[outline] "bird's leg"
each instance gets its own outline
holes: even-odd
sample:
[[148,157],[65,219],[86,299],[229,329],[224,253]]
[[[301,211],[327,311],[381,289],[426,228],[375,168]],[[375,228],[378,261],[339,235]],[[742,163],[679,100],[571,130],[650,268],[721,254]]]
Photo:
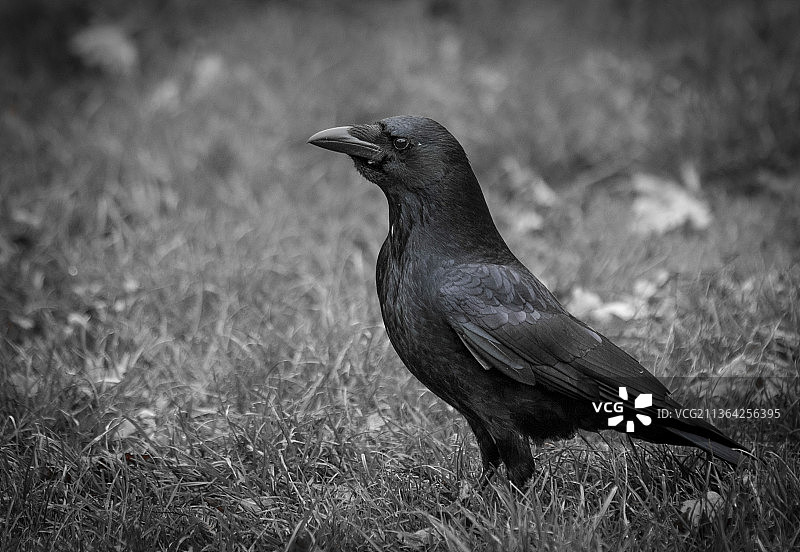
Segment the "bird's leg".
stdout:
[[530,448],[528,438],[515,433],[511,434],[507,434],[502,440],[498,440],[497,443],[502,459],[506,466],[508,478],[519,490],[524,492],[526,484],[534,472],[535,464]]
[[479,420],[471,417],[467,419],[474,434],[480,451],[483,469],[479,479],[480,483],[479,487],[482,491],[489,482],[500,463],[500,452],[493,437]]

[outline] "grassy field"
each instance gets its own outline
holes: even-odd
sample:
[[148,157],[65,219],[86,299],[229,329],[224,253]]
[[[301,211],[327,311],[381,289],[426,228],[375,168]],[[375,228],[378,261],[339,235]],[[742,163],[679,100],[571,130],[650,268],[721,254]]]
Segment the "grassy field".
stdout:
[[[800,73],[799,13],[793,2],[646,5],[641,2],[556,3],[405,2],[240,2],[227,7],[176,0],[87,7],[78,2],[0,3],[3,37],[0,59],[0,539],[1,550],[325,550],[787,550],[800,548],[800,412],[797,400],[800,352]],[[481,461],[465,421],[409,375],[385,338],[374,287],[374,262],[386,231],[386,204],[381,192],[358,176],[348,161],[304,144],[307,137],[323,128],[402,113],[425,114],[445,123],[466,148],[501,230],[514,252],[570,306],[580,289],[638,306],[633,319],[590,320],[658,374],[689,404],[720,408],[779,408],[781,418],[713,420],[758,456],[736,470],[706,463],[695,451],[632,443],[615,435],[587,435],[534,447],[539,469],[525,493],[512,489],[501,474],[486,490],[475,488]],[[633,176],[648,172],[700,186],[713,218],[709,227],[647,236],[632,230]],[[138,61],[126,76],[87,68],[67,53],[66,40],[94,17],[122,26],[138,50]],[[556,193],[553,201],[538,200],[530,185],[543,179]]]

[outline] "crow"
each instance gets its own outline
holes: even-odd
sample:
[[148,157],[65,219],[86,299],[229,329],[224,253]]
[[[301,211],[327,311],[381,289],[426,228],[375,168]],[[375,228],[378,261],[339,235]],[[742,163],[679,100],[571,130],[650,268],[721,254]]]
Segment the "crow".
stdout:
[[486,480],[504,463],[509,481],[522,489],[535,470],[529,441],[570,437],[578,430],[614,429],[651,442],[694,446],[736,466],[747,450],[704,420],[677,416],[684,408],[670,396],[670,391],[637,361],[596,330],[569,314],[552,293],[514,256],[496,228],[481,189],[462,146],[442,125],[429,118],[397,115],[371,124],[337,127],[318,132],[307,140],[311,144],[351,156],[359,173],[381,188],[389,203],[389,230],[377,260],[376,281],[382,316],[389,339],[404,365],[430,390],[462,414],[475,434],[483,465],[482,479]]

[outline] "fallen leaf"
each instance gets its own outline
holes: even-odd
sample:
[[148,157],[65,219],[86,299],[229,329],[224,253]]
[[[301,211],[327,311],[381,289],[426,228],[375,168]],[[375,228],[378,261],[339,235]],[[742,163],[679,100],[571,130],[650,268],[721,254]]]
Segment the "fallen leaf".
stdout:
[[524,234],[542,229],[544,222],[543,217],[534,211],[530,210],[527,210],[523,212],[515,214],[513,221],[514,232],[518,234]]
[[659,290],[666,284],[670,276],[669,272],[665,270],[658,270],[652,279],[647,279],[641,278],[636,280],[633,287],[634,295],[640,299],[647,300],[656,295]]
[[598,308],[592,313],[592,317],[599,321],[605,322],[617,318],[621,320],[626,321],[633,319],[636,313],[636,308],[631,304],[620,301],[607,303]]
[[181,98],[181,93],[179,83],[173,78],[169,78],[162,81],[156,85],[150,94],[147,103],[148,107],[153,111],[157,111],[161,110],[169,112],[176,112],[180,106]]
[[586,317],[595,309],[602,305],[602,301],[599,295],[593,292],[585,290],[579,286],[573,289],[571,298],[568,302],[568,310],[575,316],[579,318]]
[[381,414],[377,412],[375,412],[367,416],[366,421],[366,428],[368,432],[375,432],[379,431],[384,428],[386,424],[385,420]]
[[530,167],[522,165],[519,160],[512,156],[504,156],[500,162],[500,167],[508,181],[508,185],[515,193],[515,194],[524,198],[529,198],[536,204],[547,207],[553,206],[558,200],[558,196],[555,192],[538,173]]
[[475,489],[468,481],[465,480],[460,483],[459,490],[458,501],[464,501],[470,497],[474,493]]
[[95,382],[100,385],[106,385],[111,386],[118,385],[123,380],[119,376],[113,373],[109,373],[100,376],[95,379]]
[[642,298],[647,299],[655,295],[659,288],[652,282],[648,280],[642,279],[637,279],[634,284],[634,292],[637,296]]
[[199,59],[196,63],[193,70],[194,76],[194,94],[203,94],[224,78],[225,74],[225,61],[223,57],[217,54],[208,54]]
[[156,414],[152,409],[144,408],[135,413],[135,417],[140,428],[148,438],[153,438],[158,428],[156,420]]
[[117,385],[123,380],[131,361],[131,354],[128,352],[124,352],[118,361],[113,366],[106,366],[98,367],[94,381],[99,385]]
[[424,549],[433,543],[434,534],[436,534],[432,528],[427,528],[412,532],[398,532],[398,540],[407,547],[417,550]]
[[118,425],[112,429],[111,433],[113,438],[120,440],[124,439],[133,435],[137,432],[136,426],[130,421],[126,418],[124,418],[119,421]]
[[139,282],[134,278],[129,275],[124,278],[123,284],[123,288],[126,293],[132,293],[138,290],[140,286]]
[[20,315],[12,314],[9,317],[9,321],[17,326],[23,330],[32,330],[36,324],[34,320],[28,317]]
[[687,224],[697,230],[703,230],[709,227],[712,221],[711,211],[707,203],[673,181],[643,173],[636,173],[632,179],[634,188],[638,195],[634,201],[632,207],[634,213],[633,230],[641,234],[662,234]]
[[631,303],[623,301],[615,301],[606,303],[595,293],[576,286],[573,291],[572,296],[568,303],[568,308],[569,312],[578,318],[591,318],[600,322],[607,322],[617,318],[625,321],[630,320],[635,317],[637,310],[636,306]]
[[120,27],[110,24],[102,24],[88,27],[82,30],[72,37],[70,45],[74,53],[82,60],[85,65],[98,68],[110,74],[119,75],[127,75],[133,72],[138,62],[138,51],[135,45]]
[[239,506],[246,511],[257,514],[273,506],[274,500],[272,497],[266,496],[262,496],[255,498],[245,498],[239,500]]
[[713,522],[721,512],[724,501],[721,495],[714,491],[708,491],[705,496],[699,499],[690,499],[683,502],[681,508],[681,512],[692,527],[697,527],[703,520]]
[[350,504],[358,496],[354,490],[354,489],[348,486],[339,485],[335,489],[333,495],[335,500],[345,504]]
[[67,323],[71,326],[78,326],[83,329],[87,329],[90,319],[89,315],[74,312],[67,315]]
[[41,228],[43,220],[41,214],[28,211],[20,208],[12,209],[11,218],[14,222],[28,226],[34,229],[38,229]]

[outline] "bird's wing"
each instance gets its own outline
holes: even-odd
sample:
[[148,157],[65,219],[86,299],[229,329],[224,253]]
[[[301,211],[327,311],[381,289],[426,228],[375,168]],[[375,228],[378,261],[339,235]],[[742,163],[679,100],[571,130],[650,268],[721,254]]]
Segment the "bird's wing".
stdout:
[[547,289],[526,269],[493,264],[467,264],[449,268],[444,272],[439,289],[440,305],[449,323],[470,352],[485,369],[495,369],[524,384],[539,385],[575,399],[619,401],[619,388],[624,385],[639,394],[652,393],[657,404],[670,393],[667,388],[634,359],[607,339],[567,313]]

